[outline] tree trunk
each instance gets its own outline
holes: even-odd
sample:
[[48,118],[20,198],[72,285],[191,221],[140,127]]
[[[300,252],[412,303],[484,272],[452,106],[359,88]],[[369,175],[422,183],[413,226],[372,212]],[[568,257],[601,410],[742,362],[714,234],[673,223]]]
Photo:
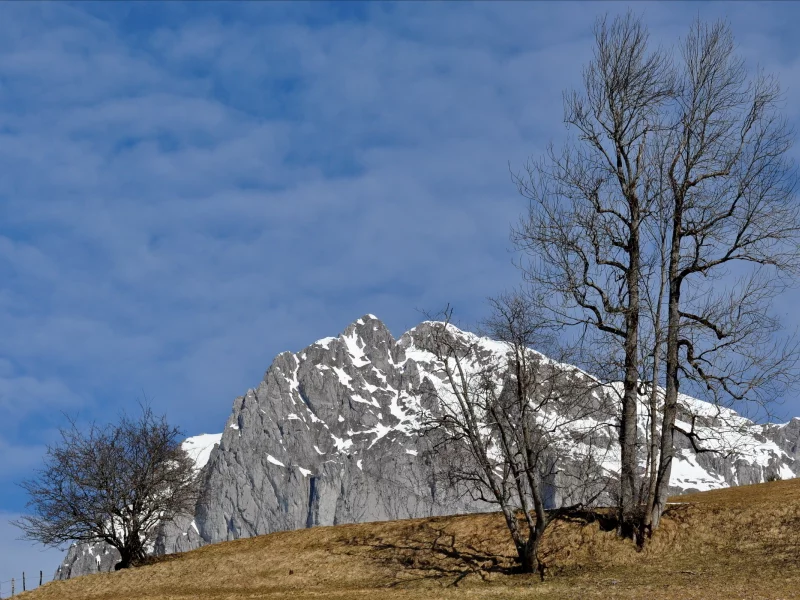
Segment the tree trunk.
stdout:
[[536,573],[539,567],[538,554],[539,536],[532,534],[526,542],[517,546],[518,558],[520,565],[520,572],[526,574],[531,574]]
[[657,478],[655,499],[650,517],[651,530],[657,528],[666,505],[669,492],[672,462],[674,454],[674,426],[677,415],[677,401],[679,386],[679,348],[681,280],[679,276],[679,269],[682,220],[681,200],[677,200],[673,220],[670,252],[668,309],[667,322],[666,383],[664,407],[661,431],[661,441],[659,467]]
[[[657,354],[654,358],[653,375],[653,382],[650,397],[650,421],[649,433],[650,437],[648,455],[648,476],[647,480],[648,486],[646,505],[641,529],[638,540],[639,546],[644,546],[645,537],[652,534],[652,514],[656,499],[657,489],[659,457],[659,443],[657,418],[658,410],[658,378],[659,361]],[[660,342],[656,342],[656,353],[658,353]]]
[[639,534],[639,547],[644,546],[645,537],[652,535],[652,517],[656,499],[657,489],[659,457],[659,443],[657,418],[658,414],[658,384],[659,380],[662,337],[661,325],[662,319],[661,315],[663,298],[668,276],[665,258],[664,245],[665,239],[662,235],[662,246],[661,277],[654,321],[654,347],[652,373],[652,386],[650,392],[650,409],[648,464],[648,488],[646,504],[642,528]]
[[120,561],[114,567],[115,571],[124,569],[129,568],[133,565],[133,557],[128,549],[120,549],[120,553],[121,557]]
[[141,545],[125,544],[122,548],[118,548],[121,559],[115,566],[115,570],[119,570],[136,566],[142,562],[146,556],[144,549]]
[[674,359],[670,360],[669,355],[671,351],[668,347],[667,380],[664,409],[664,414],[662,423],[660,456],[655,498],[650,518],[651,529],[656,529],[660,523],[660,518],[664,511],[669,493],[669,486],[671,474],[672,461],[674,453],[674,426],[677,414],[677,396],[678,392],[677,375],[677,343],[676,346]]
[[640,270],[639,223],[638,204],[635,199],[631,199],[631,226],[629,242],[629,252],[630,260],[627,278],[628,305],[625,317],[626,325],[626,332],[624,348],[625,354],[624,390],[620,431],[621,461],[620,488],[620,534],[626,537],[633,537],[638,529],[636,525],[638,500],[637,487],[637,420],[638,386],[638,336],[640,304],[639,291]]

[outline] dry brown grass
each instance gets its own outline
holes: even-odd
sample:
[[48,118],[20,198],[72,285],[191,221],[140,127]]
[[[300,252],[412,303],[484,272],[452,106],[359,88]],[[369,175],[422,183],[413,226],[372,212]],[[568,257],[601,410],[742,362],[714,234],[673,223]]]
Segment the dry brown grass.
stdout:
[[777,599],[800,598],[800,480],[784,481],[675,498],[659,530],[643,552],[601,527],[601,523],[555,523],[544,543],[544,556],[549,568],[547,580],[512,573],[513,551],[500,517],[490,514],[340,526],[287,532],[208,546],[185,554],[169,556],[152,565],[116,573],[92,575],[64,582],[52,582],[23,596],[29,600],[226,599],[265,598],[374,599],[387,600],[421,598],[556,599],[576,598],[631,599]]

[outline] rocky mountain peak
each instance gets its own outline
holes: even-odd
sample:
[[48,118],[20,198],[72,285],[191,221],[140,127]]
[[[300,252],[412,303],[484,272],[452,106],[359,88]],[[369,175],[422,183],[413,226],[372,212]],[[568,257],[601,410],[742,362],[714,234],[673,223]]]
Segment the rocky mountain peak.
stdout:
[[[437,485],[431,456],[424,457],[424,442],[420,439],[417,418],[419,407],[431,408],[444,384],[439,363],[431,352],[435,322],[424,321],[395,340],[388,328],[374,315],[365,315],[347,326],[338,336],[320,339],[298,352],[279,353],[257,387],[236,398],[217,447],[203,455],[209,462],[202,468],[203,496],[193,516],[163,529],[153,551],[162,553],[193,548],[203,544],[304,527],[486,510],[486,505],[464,499]],[[800,473],[800,418],[783,425],[761,425],[689,397],[683,397],[681,419],[696,415],[704,436],[727,442],[733,434],[722,427],[723,420],[735,420],[735,439],[746,450],[736,455],[695,454],[687,440],[679,440],[672,484],[675,492],[704,489],[762,481],[773,473],[786,478]],[[456,339],[477,349],[475,369],[489,363],[504,364],[507,345],[449,326]],[[73,547],[56,577],[67,577],[97,569],[90,556],[108,555],[107,547],[85,545]],[[610,424],[606,439],[615,444],[616,435]],[[614,477],[614,460],[603,466]],[[609,414],[603,420],[613,424],[616,415]]]

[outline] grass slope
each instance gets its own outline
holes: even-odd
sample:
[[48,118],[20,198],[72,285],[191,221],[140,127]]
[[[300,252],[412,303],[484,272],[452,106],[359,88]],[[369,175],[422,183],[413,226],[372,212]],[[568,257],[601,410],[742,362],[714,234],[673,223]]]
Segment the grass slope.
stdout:
[[488,514],[315,528],[217,544],[186,553],[164,557],[154,564],[116,573],[91,575],[63,582],[52,582],[21,596],[31,600],[223,599],[280,598],[349,599],[518,598],[723,599],[800,598],[800,480],[791,480],[678,497],[643,553],[598,524],[556,522],[544,543],[544,556],[549,568],[546,580],[512,573],[513,551],[501,519],[495,514]]

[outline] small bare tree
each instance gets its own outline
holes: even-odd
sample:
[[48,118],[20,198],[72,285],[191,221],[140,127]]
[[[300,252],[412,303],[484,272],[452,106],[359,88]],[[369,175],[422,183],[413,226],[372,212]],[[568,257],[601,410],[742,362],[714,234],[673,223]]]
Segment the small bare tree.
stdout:
[[197,500],[198,488],[193,461],[181,446],[181,431],[167,423],[165,417],[157,417],[148,406],[143,406],[141,415],[136,419],[123,415],[117,423],[101,427],[93,424],[83,433],[72,420],[69,427],[61,429],[61,442],[48,447],[44,465],[36,477],[21,484],[29,496],[28,508],[34,513],[13,523],[24,532],[24,538],[55,547],[68,542],[104,542],[117,549],[122,557],[116,569],[134,566],[146,556],[147,545],[153,541],[159,525],[191,512]]
[[535,317],[530,302],[521,294],[510,294],[491,300],[493,312],[487,326],[495,347],[487,346],[487,339],[465,334],[450,324],[452,310],[445,310],[443,321],[434,323],[430,349],[439,363],[441,380],[433,382],[439,400],[435,409],[423,412],[422,427],[439,464],[445,464],[449,484],[476,499],[500,507],[517,552],[521,572],[542,571],[538,555],[539,544],[549,523],[563,512],[593,504],[604,492],[607,479],[601,465],[611,441],[601,433],[603,425],[594,419],[605,410],[603,391],[596,381],[568,365],[547,358],[529,348],[535,342],[541,345],[545,331]]

